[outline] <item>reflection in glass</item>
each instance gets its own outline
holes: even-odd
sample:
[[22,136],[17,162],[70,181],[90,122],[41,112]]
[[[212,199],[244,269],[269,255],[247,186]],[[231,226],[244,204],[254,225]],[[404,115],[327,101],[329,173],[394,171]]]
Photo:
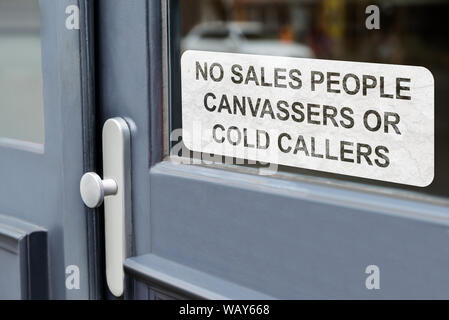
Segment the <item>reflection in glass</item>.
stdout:
[[182,50],[189,50],[220,51],[236,53],[259,54],[262,52],[266,55],[276,55],[296,57],[311,58],[314,56],[311,48],[305,45],[291,41],[284,41],[271,36],[266,31],[263,24],[258,22],[233,22],[229,23],[215,22],[207,22],[198,25],[185,37],[182,46]]
[[39,144],[43,144],[45,139],[44,132],[44,122],[42,88],[41,54],[40,37],[39,31],[40,27],[39,19],[40,17],[38,0],[0,0],[0,142],[15,140],[21,140]]
[[[357,0],[180,0],[180,23],[181,51],[189,49],[297,57],[309,57],[325,59],[421,66],[425,67],[431,71],[435,79],[435,180],[429,187],[420,188],[349,177],[290,167],[281,167],[280,170],[296,173],[418,191],[448,197],[449,165],[449,129],[448,122],[449,86],[449,30],[446,16],[449,11],[449,0],[379,0],[373,1]],[[369,30],[366,26],[366,8],[370,5],[377,5],[380,13],[380,29]],[[181,114],[180,105],[172,105],[175,114]],[[180,127],[180,121],[174,121],[173,128]]]

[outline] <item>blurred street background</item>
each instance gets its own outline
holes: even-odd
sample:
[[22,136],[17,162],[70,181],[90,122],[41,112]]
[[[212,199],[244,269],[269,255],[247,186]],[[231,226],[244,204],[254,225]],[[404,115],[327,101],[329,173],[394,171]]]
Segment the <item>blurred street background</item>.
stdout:
[[40,38],[40,16],[38,0],[0,0],[0,139],[13,139],[42,144],[44,143],[44,122],[42,90],[41,53]]

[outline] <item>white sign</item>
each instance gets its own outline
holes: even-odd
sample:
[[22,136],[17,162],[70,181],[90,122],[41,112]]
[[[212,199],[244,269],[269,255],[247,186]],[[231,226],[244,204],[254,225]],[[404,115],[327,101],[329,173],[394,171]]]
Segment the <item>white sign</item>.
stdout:
[[430,71],[423,67],[310,59],[195,51],[186,51],[182,57],[182,106],[183,140],[187,148],[194,151],[348,175],[424,187],[432,182],[434,175],[434,80]]

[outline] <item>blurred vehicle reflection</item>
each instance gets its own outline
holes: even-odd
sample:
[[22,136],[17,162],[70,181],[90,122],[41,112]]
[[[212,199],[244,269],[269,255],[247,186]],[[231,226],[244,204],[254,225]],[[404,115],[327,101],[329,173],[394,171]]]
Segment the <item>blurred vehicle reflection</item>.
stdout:
[[189,50],[197,50],[237,53],[269,55],[309,58],[315,57],[312,49],[305,45],[293,42],[286,36],[282,39],[267,36],[267,34],[262,23],[256,22],[222,22],[216,21],[210,22],[202,23],[194,27],[183,40],[181,45],[182,51]]

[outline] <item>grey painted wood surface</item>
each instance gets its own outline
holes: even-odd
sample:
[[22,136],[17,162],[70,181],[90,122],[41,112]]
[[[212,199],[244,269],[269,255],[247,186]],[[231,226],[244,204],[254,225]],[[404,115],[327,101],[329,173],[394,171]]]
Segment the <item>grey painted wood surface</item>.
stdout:
[[[147,277],[155,280],[153,260],[148,257],[158,257],[165,262],[276,298],[367,298],[449,298],[449,277],[445,276],[449,268],[449,209],[444,206],[397,198],[393,195],[378,195],[360,190],[348,190],[334,186],[325,186],[311,182],[291,181],[217,169],[173,164],[162,160],[161,154],[164,125],[161,120],[163,109],[162,89],[166,85],[160,72],[162,63],[160,29],[165,27],[162,23],[158,1],[132,0],[126,2],[117,0],[100,0],[97,7],[101,12],[98,23],[99,67],[98,71],[100,123],[111,117],[118,116],[126,117],[132,126],[132,186],[135,256],[127,261],[127,269],[139,270],[139,279]],[[380,267],[380,290],[367,290],[365,268],[372,263]],[[142,284],[136,283],[138,298],[151,298]],[[185,280],[180,272],[179,284]],[[129,263],[137,261],[138,265],[131,267]],[[237,292],[228,296],[239,297]]]
[[47,231],[40,227],[6,215],[0,215],[0,299],[49,299],[49,281]]
[[[86,143],[93,140],[85,130],[89,108],[86,98],[90,84],[85,78],[95,76],[86,72],[87,37],[76,30],[66,30],[65,25],[65,8],[71,4],[86,3],[87,0],[40,0],[41,18],[41,37],[45,135],[45,146],[36,152],[35,148],[20,147],[16,148],[11,144],[0,146],[0,212],[4,213],[32,224],[40,225],[47,230],[50,274],[49,279],[49,297],[56,299],[72,298],[83,299],[90,298],[89,277],[95,267],[90,267],[89,263],[95,266],[95,260],[88,261],[88,243],[86,211],[79,194],[79,180],[84,170],[84,151],[88,150]],[[80,290],[67,290],[65,284],[65,270],[67,265],[77,265],[80,271]],[[81,19],[86,18],[82,12]],[[4,289],[0,287],[2,294]]]
[[[449,295],[449,278],[446,273],[449,268],[449,208],[361,192],[345,190],[306,183],[292,182],[213,169],[164,162],[154,167],[150,172],[152,186],[151,201],[151,217],[152,253],[164,258],[278,298],[375,299],[430,298],[447,299]],[[380,267],[380,290],[367,290],[365,286],[365,267],[373,264]]]

